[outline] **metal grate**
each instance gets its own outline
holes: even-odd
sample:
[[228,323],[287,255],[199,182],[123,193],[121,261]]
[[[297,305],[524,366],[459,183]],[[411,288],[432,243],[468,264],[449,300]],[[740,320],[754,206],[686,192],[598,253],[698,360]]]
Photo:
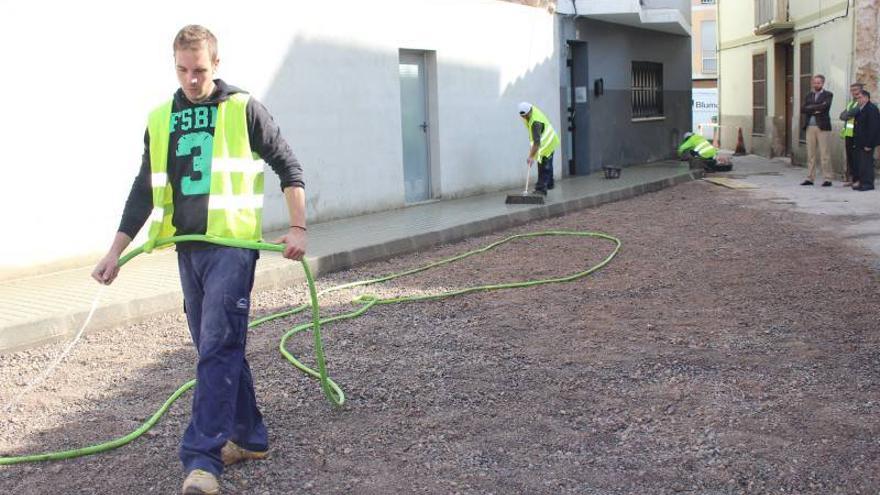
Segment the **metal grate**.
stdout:
[[663,116],[663,64],[651,62],[632,62],[632,118],[646,118]]

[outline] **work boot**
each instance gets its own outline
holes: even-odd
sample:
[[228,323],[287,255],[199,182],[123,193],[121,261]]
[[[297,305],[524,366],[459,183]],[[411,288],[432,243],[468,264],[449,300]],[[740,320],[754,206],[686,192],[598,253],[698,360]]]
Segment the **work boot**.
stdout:
[[182,491],[183,495],[216,495],[220,493],[220,488],[216,478],[212,473],[199,469],[195,469],[189,473],[183,484]]
[[225,466],[229,466],[236,463],[246,460],[260,460],[266,458],[268,451],[250,451],[239,446],[231,441],[227,441],[221,450],[221,459]]

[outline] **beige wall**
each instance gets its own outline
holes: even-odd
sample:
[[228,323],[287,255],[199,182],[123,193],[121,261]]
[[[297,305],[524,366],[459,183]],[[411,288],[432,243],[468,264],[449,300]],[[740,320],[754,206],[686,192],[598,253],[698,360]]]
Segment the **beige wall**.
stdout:
[[[785,149],[784,57],[783,43],[793,47],[794,53],[793,115],[790,131],[793,163],[805,163],[805,147],[799,140],[799,103],[803,98],[799,84],[801,44],[811,42],[813,46],[813,73],[823,73],[827,79],[826,88],[835,94],[831,112],[835,134],[840,129],[840,123],[836,118],[846,102],[847,88],[854,78],[852,47],[854,14],[852,8],[847,15],[846,1],[812,0],[798,0],[790,2],[790,21],[794,23],[794,29],[772,36],[758,36],[754,34],[754,3],[740,0],[720,0],[718,5],[720,54],[719,59],[719,92],[722,147],[732,149],[736,146],[737,128],[742,128],[747,151],[769,156],[780,155]],[[767,53],[767,117],[765,122],[766,132],[762,135],[752,135],[752,56],[758,53]],[[840,173],[843,169],[843,151],[842,140],[834,138],[833,153],[834,169]],[[868,2],[875,0],[854,0]]]

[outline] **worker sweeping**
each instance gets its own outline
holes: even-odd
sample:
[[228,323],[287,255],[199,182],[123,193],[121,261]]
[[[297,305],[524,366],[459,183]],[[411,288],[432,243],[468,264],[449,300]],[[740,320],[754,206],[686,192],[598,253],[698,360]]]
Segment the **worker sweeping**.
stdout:
[[529,169],[537,162],[538,168],[538,179],[534,190],[536,194],[546,195],[548,190],[553,189],[554,185],[553,168],[553,154],[560,144],[560,140],[547,117],[538,107],[523,101],[519,106],[519,114],[524,121],[528,131],[530,146],[527,161]]
[[[203,26],[192,25],[182,28],[173,41],[173,54],[180,88],[169,101],[153,110],[148,120],[142,164],[127,201],[118,232],[107,255],[97,265],[91,276],[104,285],[112,283],[119,271],[119,256],[149,219],[149,236],[145,250],[152,250],[158,240],[175,235],[197,234],[242,241],[260,241],[264,160],[278,176],[290,217],[290,230],[276,242],[285,244],[284,257],[295,260],[303,257],[306,248],[305,199],[302,168],[266,108],[248,94],[213,77],[218,66],[217,39]],[[184,309],[198,357],[191,421],[181,441],[180,458],[187,476],[181,489],[184,494],[219,494],[218,478],[224,467],[241,461],[264,458],[268,449],[267,431],[256,402],[251,372],[245,354],[250,300],[258,251],[192,241],[177,244],[178,263],[184,298]]]
[[704,169],[708,171],[716,171],[717,167],[716,157],[717,153],[716,149],[706,138],[699,134],[695,134],[691,132],[684,132],[684,140],[678,148],[677,155],[683,158],[686,156],[700,161]]

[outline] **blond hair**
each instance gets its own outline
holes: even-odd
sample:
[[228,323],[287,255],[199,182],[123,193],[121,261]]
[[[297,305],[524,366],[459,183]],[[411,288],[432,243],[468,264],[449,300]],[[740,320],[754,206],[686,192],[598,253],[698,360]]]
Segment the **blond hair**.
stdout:
[[201,48],[203,42],[205,43],[212,61],[216,61],[218,53],[217,46],[217,39],[210,30],[200,25],[193,24],[182,27],[174,38],[173,48],[174,52],[184,49],[189,49],[193,50]]

